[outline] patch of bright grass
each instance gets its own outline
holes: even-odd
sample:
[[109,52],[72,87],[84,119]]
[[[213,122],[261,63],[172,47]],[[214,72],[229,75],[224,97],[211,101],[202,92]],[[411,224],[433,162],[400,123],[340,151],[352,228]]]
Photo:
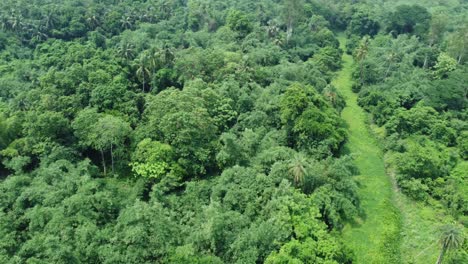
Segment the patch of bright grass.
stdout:
[[[342,112],[342,116],[348,125],[349,137],[346,147],[355,157],[355,162],[360,172],[356,179],[361,188],[359,193],[363,215],[353,223],[347,224],[342,233],[346,244],[354,250],[356,257],[355,262],[364,264],[379,263],[401,263],[400,246],[401,217],[399,211],[395,205],[391,180],[386,174],[382,152],[367,125],[367,114],[357,105],[357,95],[351,91],[352,81],[351,76],[353,68],[353,61],[351,55],[343,54],[343,67],[334,80],[333,83],[346,98],[347,106]],[[345,40],[344,36],[340,36],[340,42],[343,49]]]

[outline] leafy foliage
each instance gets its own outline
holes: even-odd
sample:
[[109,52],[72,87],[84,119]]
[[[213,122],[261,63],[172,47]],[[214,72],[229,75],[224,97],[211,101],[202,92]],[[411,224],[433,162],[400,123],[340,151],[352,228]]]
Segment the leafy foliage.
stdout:
[[[466,214],[465,178],[463,173],[467,156],[466,133],[466,27],[444,22],[444,14],[432,15],[425,7],[406,5],[387,10],[376,1],[268,0],[256,1],[78,0],[6,0],[0,2],[0,238],[0,263],[352,263],[353,255],[337,235],[346,222],[360,213],[353,161],[342,147],[348,136],[340,112],[345,106],[344,96],[330,83],[341,66],[342,53],[335,31],[344,29],[356,43],[349,44],[347,52],[354,54],[359,66],[354,73],[360,103],[386,132],[386,146],[395,160],[410,160],[406,163],[396,163],[399,183],[406,193],[416,193],[439,200],[455,215]],[[466,5],[459,3],[459,9],[446,9],[458,22]]]

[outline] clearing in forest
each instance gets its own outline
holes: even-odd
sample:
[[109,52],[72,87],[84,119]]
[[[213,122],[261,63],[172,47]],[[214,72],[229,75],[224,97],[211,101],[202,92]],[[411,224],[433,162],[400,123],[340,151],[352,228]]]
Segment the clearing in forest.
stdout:
[[[386,175],[382,151],[378,145],[377,141],[369,130],[366,120],[367,116],[363,109],[358,106],[356,94],[351,91],[352,81],[351,77],[353,65],[352,57],[345,53],[343,57],[343,67],[332,83],[345,96],[347,105],[341,115],[348,125],[349,139],[345,147],[349,152],[355,156],[355,162],[360,172],[356,179],[360,187],[359,196],[361,200],[362,216],[344,227],[343,232],[344,242],[354,250],[356,257],[356,263],[368,264],[373,263],[401,263],[400,245],[401,235],[401,219],[399,211],[395,205],[394,193],[390,178]],[[345,40],[342,35],[339,41],[343,49]]]

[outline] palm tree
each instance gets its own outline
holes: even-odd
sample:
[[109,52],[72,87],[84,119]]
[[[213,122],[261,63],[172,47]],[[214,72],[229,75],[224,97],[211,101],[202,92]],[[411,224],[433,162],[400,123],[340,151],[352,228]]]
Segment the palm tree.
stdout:
[[273,40],[273,44],[277,45],[278,46],[282,46],[283,44],[283,40],[280,38],[276,38]]
[[126,43],[118,46],[117,52],[124,58],[128,61],[134,58],[134,47],[133,45],[129,43]]
[[355,52],[355,56],[359,63],[360,67],[360,80],[361,86],[363,83],[363,62],[366,57],[368,53],[369,43],[369,38],[368,36],[364,36]]
[[57,18],[55,14],[57,12],[54,10],[50,10],[46,12],[48,13],[43,14],[43,18],[41,22],[43,27],[47,30],[49,30],[53,28],[56,24],[57,22]]
[[9,29],[9,21],[8,17],[2,14],[0,18],[0,27],[2,30],[6,30]]
[[154,76],[156,72],[160,65],[159,51],[155,48],[151,48],[146,55],[149,66],[151,69],[151,75]]
[[9,28],[10,26],[11,30],[16,31],[22,27],[23,25],[22,19],[23,21],[23,19],[21,15],[12,14],[9,21]]
[[147,54],[142,54],[138,60],[137,64],[136,65],[136,76],[142,80],[142,91],[145,92],[145,88],[146,82],[149,78],[150,74],[150,71],[148,67],[148,59],[146,55]]
[[271,20],[267,22],[269,23],[268,24],[266,28],[268,36],[271,38],[275,38],[279,33],[280,30],[275,21]]
[[294,182],[296,186],[302,185],[304,181],[304,179],[307,174],[307,166],[308,162],[306,157],[303,154],[299,153],[294,156],[294,157],[289,165],[289,172],[292,177]]
[[172,7],[170,5],[169,1],[165,0],[161,1],[160,0],[159,7],[159,12],[162,13],[162,19],[168,19],[172,13]]
[[441,264],[444,256],[445,254],[448,250],[457,248],[461,247],[464,241],[464,237],[463,232],[461,229],[456,226],[452,225],[446,225],[441,228],[441,234],[440,239],[439,241],[442,247],[438,258],[436,264]]
[[99,20],[98,15],[97,15],[93,13],[89,13],[88,15],[87,13],[86,21],[88,25],[89,28],[93,30],[100,26],[101,22]]
[[164,65],[168,66],[171,65],[174,59],[174,55],[173,51],[169,45],[167,44],[165,44],[163,48],[160,52],[160,59],[163,61]]
[[122,16],[121,20],[120,18],[121,27],[124,29],[132,29],[133,25],[133,21],[132,17],[127,15],[128,16]]
[[48,36],[48,35],[42,32],[41,30],[37,29],[33,29],[30,31],[31,37],[31,42],[34,43],[38,43],[47,40]]

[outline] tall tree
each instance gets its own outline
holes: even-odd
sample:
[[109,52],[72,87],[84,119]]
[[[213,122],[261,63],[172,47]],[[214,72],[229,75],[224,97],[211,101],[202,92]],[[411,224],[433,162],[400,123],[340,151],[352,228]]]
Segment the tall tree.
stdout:
[[148,82],[150,78],[151,72],[150,73],[151,62],[148,57],[146,53],[142,53],[138,59],[135,65],[136,69],[136,73],[137,77],[141,80],[142,86],[142,92],[145,92],[145,87]]
[[389,26],[387,30],[395,35],[402,34],[413,34],[421,37],[426,35],[427,31],[429,30],[430,24],[431,15],[427,9],[419,5],[401,5],[396,7],[396,10],[388,15],[390,15],[389,21],[390,20]]
[[452,55],[457,60],[458,64],[462,64],[466,59],[468,51],[467,47],[468,43],[468,27],[466,23],[464,25],[450,35],[449,34],[448,41],[448,45],[447,50],[451,56]]
[[283,0],[283,19],[286,24],[287,29],[286,34],[286,44],[289,44],[289,42],[292,36],[294,29],[295,25],[301,18],[303,14],[304,3],[303,0]]
[[131,129],[128,123],[120,118],[113,116],[109,115],[105,115],[99,119],[97,123],[92,127],[91,132],[92,133],[91,137],[93,141],[92,143],[96,149],[100,149],[101,153],[106,150],[110,151],[112,173],[116,172],[115,171],[114,166],[114,152],[116,147],[121,147],[124,143],[125,139],[130,135]]
[[129,43],[123,43],[125,44],[120,44],[117,49],[118,54],[126,60],[127,62],[135,57],[135,46]]
[[306,168],[308,164],[306,157],[303,154],[299,153],[294,156],[294,157],[289,165],[289,172],[293,179],[295,185],[298,186],[302,185],[307,174],[307,170]]
[[370,38],[368,36],[364,36],[360,42],[360,43],[356,50],[355,51],[355,57],[358,62],[359,62],[360,74],[360,83],[362,86],[363,82],[364,68],[363,63],[365,59],[367,56],[369,49]]
[[129,136],[132,130],[129,124],[121,118],[105,114],[97,113],[95,109],[85,109],[80,112],[75,119],[72,124],[75,131],[75,135],[80,139],[80,144],[85,147],[90,147],[100,152],[104,175],[107,175],[107,169],[105,155],[106,151],[110,151],[112,172],[115,173],[114,164],[114,155],[116,148],[123,147],[125,141]]

